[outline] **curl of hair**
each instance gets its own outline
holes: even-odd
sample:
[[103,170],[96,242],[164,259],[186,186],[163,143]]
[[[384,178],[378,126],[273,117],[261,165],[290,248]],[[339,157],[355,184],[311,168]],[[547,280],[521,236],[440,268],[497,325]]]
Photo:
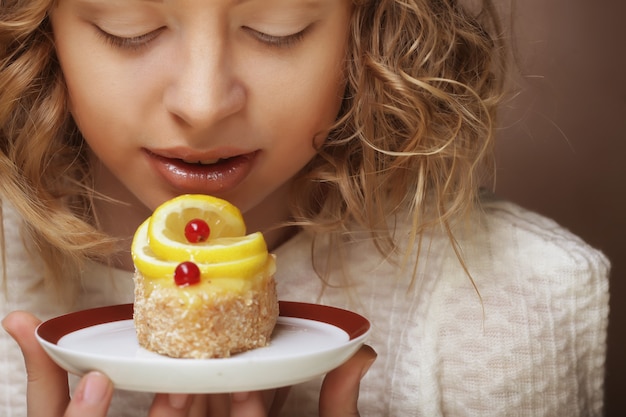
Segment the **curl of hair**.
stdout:
[[371,231],[380,252],[387,253],[393,249],[393,225],[388,225],[389,215],[408,208],[413,220],[412,240],[420,243],[421,232],[433,225],[444,226],[456,250],[450,224],[465,217],[475,205],[482,185],[492,178],[495,111],[504,95],[504,76],[506,72],[506,50],[493,4],[488,0],[464,8],[455,0],[355,0],[346,68],[346,90],[342,112],[334,130],[295,186],[293,205],[299,223],[314,231],[339,236],[347,232],[345,225],[352,221]]
[[72,287],[71,277],[77,277],[83,259],[105,260],[115,249],[113,241],[96,230],[91,212],[92,191],[89,186],[90,182],[86,154],[79,135],[68,112],[65,85],[55,57],[53,40],[47,13],[53,1],[3,0],[0,9],[0,194],[10,200],[25,220],[25,231],[32,237],[36,250],[41,253],[48,270],[44,277],[58,289]]

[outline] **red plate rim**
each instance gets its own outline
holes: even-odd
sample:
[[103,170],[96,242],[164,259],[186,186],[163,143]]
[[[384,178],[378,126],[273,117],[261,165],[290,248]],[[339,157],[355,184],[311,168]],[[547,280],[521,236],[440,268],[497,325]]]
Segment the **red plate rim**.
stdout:
[[[133,304],[121,304],[78,311],[53,318],[40,324],[36,331],[39,336],[50,343],[56,344],[64,336],[78,330],[97,325],[112,322],[133,319]],[[370,328],[369,320],[358,314],[341,308],[317,304],[288,301],[279,301],[280,316],[305,319],[331,324],[345,331],[352,340],[365,334]]]

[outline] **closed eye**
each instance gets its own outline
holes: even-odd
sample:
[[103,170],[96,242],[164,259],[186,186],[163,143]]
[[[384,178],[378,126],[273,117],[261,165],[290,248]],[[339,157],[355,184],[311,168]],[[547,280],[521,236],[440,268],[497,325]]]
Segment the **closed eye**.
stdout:
[[280,48],[286,48],[294,46],[298,43],[303,40],[309,28],[307,27],[299,32],[287,35],[279,36],[273,35],[258,31],[254,29],[247,27],[242,27],[256,39],[260,42],[271,47]]
[[96,25],[97,32],[106,43],[119,49],[135,51],[147,46],[158,37],[165,27],[162,27],[144,34],[128,37],[116,35],[110,33],[97,26]]

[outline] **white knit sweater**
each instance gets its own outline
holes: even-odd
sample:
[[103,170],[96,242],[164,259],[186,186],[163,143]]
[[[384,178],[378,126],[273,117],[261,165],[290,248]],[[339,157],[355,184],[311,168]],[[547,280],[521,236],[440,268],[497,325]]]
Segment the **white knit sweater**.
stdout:
[[[471,229],[455,233],[480,297],[460,264],[444,234],[433,233],[423,244],[415,280],[411,268],[403,269],[381,257],[367,235],[355,232],[346,245],[344,270],[352,279],[350,288],[323,287],[310,264],[310,237],[301,232],[276,251],[278,262],[277,277],[280,299],[322,303],[350,309],[368,317],[374,329],[368,342],[378,353],[378,358],[362,382],[360,401],[361,416],[602,416],[605,347],[608,310],[608,262],[604,256],[550,220],[505,202],[486,202],[482,213],[476,213]],[[4,220],[8,281],[4,284],[0,315],[16,309],[31,310],[44,319],[67,311],[52,301],[41,285],[40,267],[28,257],[17,234],[18,218],[5,201]],[[20,352],[8,335],[0,335],[0,415],[4,417],[25,416],[25,377]],[[94,265],[84,276],[84,289],[79,308],[133,301],[131,274]],[[319,379],[293,388],[284,416],[315,416]],[[150,400],[146,394],[118,392],[111,416],[143,416]],[[397,237],[407,234],[409,223],[397,218]]]

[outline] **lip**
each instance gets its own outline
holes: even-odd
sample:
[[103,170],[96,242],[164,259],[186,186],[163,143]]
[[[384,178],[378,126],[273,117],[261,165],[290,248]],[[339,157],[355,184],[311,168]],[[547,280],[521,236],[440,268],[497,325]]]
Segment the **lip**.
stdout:
[[[155,150],[143,149],[152,167],[170,186],[179,191],[185,193],[220,194],[228,191],[236,187],[248,176],[252,169],[259,151],[249,152],[239,152],[230,150],[222,150],[218,152],[204,153],[197,153],[186,149],[166,150]],[[189,163],[184,161],[211,161],[218,159],[218,163],[210,164]]]

